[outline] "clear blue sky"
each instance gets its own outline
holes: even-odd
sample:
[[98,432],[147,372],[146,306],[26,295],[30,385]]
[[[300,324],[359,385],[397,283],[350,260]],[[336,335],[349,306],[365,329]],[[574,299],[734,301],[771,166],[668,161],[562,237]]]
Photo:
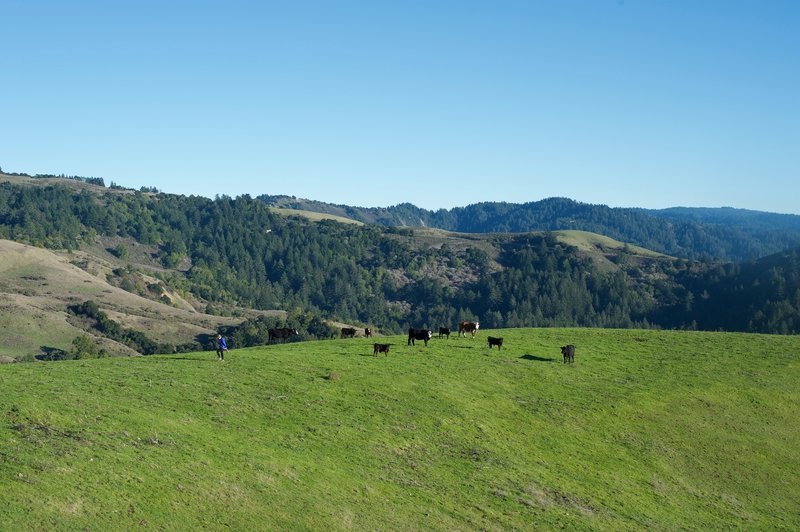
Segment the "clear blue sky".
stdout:
[[657,208],[673,206],[726,206],[800,214],[800,2],[793,0],[557,0],[237,1],[74,1],[0,0],[0,166],[7,171],[95,176],[128,187],[154,186],[166,192],[199,195],[283,194],[361,206],[386,206],[408,201],[431,210],[485,201],[527,202],[555,196],[614,206]]

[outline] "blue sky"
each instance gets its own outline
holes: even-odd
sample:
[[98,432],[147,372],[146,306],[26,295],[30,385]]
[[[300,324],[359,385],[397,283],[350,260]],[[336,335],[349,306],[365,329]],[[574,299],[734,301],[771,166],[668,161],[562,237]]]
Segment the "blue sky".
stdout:
[[800,214],[800,1],[699,0],[359,1],[74,1],[0,0],[0,166],[6,171],[97,176],[127,187],[154,186],[166,192],[201,195],[282,194],[360,206],[387,206],[407,201],[432,210],[487,201],[527,202],[559,195],[585,202],[629,207],[724,206]]

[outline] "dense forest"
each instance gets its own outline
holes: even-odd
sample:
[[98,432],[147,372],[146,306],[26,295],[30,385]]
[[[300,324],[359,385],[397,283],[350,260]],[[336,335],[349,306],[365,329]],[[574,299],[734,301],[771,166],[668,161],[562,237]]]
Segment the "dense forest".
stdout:
[[[285,309],[320,331],[316,336],[329,334],[316,316],[377,327],[384,332],[399,332],[411,326],[433,328],[466,319],[479,319],[483,327],[568,326],[697,328],[786,333],[800,333],[800,280],[797,251],[739,264],[655,257],[632,257],[623,252],[614,257],[614,269],[600,268],[594,261],[548,232],[489,236],[457,249],[446,241],[422,241],[412,229],[369,225],[361,226],[275,215],[264,202],[247,196],[208,198],[102,189],[77,191],[61,186],[34,187],[0,182],[0,237],[43,247],[74,249],[101,236],[121,237],[154,246],[165,271],[157,274],[170,288],[191,292],[214,306],[236,305],[262,309]],[[264,333],[252,324],[254,337]],[[111,251],[124,258],[123,247]]]
[[336,205],[284,196],[258,196],[269,205],[334,214],[365,222],[388,226],[431,227],[466,233],[494,233],[576,229],[597,233],[677,257],[695,259],[706,257],[722,260],[750,260],[800,246],[800,216],[733,209],[676,208],[660,210],[621,208],[587,204],[564,198],[552,198],[523,204],[487,202],[447,210],[429,211],[407,203],[385,208],[366,208]]

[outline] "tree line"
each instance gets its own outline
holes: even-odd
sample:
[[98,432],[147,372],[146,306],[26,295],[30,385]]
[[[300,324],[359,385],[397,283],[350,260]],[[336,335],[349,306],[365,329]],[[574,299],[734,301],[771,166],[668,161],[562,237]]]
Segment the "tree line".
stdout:
[[[422,244],[412,229],[319,222],[273,214],[263,202],[249,196],[209,198],[163,194],[98,194],[59,187],[30,187],[0,183],[0,237],[45,247],[74,249],[99,235],[123,237],[156,247],[161,264],[170,269],[182,262],[190,265],[186,272],[173,270],[158,274],[162,282],[176,291],[188,291],[217,306],[234,305],[263,309],[291,309],[311,337],[324,337],[324,318],[369,325],[387,332],[400,332],[411,326],[437,328],[465,320],[480,320],[483,327],[591,326],[695,328],[790,333],[800,331],[800,296],[796,252],[741,264],[673,259],[628,260],[622,251],[613,270],[603,268],[546,232],[488,237],[479,245],[456,250],[444,243]],[[266,321],[235,332],[245,339],[262,336]],[[436,272],[444,271],[461,280],[457,282]],[[122,258],[127,255],[123,246],[114,251]]]

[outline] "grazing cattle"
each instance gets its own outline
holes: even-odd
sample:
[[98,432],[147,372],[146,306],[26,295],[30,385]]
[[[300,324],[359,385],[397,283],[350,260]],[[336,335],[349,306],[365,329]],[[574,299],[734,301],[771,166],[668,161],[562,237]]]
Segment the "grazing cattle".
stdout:
[[352,338],[354,337],[356,333],[356,328],[344,327],[342,328],[341,329],[341,333],[340,337],[343,338]]
[[372,332],[370,328],[365,328],[364,331],[364,335],[367,339],[368,338],[372,337]]
[[503,338],[501,337],[496,337],[488,336],[488,345],[491,350],[492,345],[493,346],[497,346],[500,351],[503,343]]
[[271,343],[274,341],[280,340],[284,342],[288,339],[293,336],[299,335],[298,329],[286,328],[272,328],[268,330],[269,337],[268,342]]
[[387,356],[389,352],[390,346],[392,344],[382,344],[376,343],[375,342],[374,347],[373,355],[377,357],[378,353],[384,353],[386,357]]
[[409,328],[408,333],[408,345],[415,345],[415,340],[423,340],[426,347],[428,342],[432,337],[432,331],[427,329],[421,329]]
[[575,346],[570,344],[571,345],[561,346],[561,352],[563,356],[563,363],[574,363]]
[[448,340],[451,332],[449,328],[445,327],[441,327],[440,326],[438,335],[440,339],[444,336],[448,338]]
[[471,322],[463,321],[459,323],[458,337],[462,335],[466,336],[467,332],[471,333],[473,339],[479,328],[479,322]]

